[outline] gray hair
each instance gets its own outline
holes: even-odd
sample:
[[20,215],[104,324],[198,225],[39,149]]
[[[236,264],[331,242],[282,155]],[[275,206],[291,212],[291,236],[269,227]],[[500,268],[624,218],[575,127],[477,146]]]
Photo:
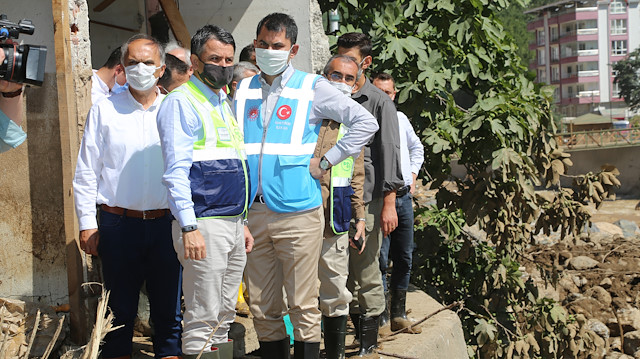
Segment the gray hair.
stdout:
[[358,64],[354,58],[346,55],[335,54],[328,61],[323,70],[323,74],[328,75],[330,70],[331,64],[334,60],[339,59],[343,62],[346,63],[351,62],[355,64],[357,68],[359,68]]
[[191,55],[191,51],[181,46],[175,41],[171,41],[165,45],[165,53],[169,53],[174,50],[179,49],[183,51],[185,56],[186,61],[185,62],[191,67],[192,65],[190,57]]
[[128,48],[130,44],[134,41],[144,39],[142,40],[147,40],[152,43],[156,48],[160,57],[161,61],[161,65],[165,65],[165,53],[164,48],[160,42],[155,38],[145,34],[136,34],[128,39],[121,47],[121,62],[124,66],[124,61],[128,52]]
[[232,81],[239,81],[249,76],[245,76],[246,72],[250,72],[259,73],[260,71],[256,66],[249,62],[245,61],[241,61],[234,65],[234,68]]

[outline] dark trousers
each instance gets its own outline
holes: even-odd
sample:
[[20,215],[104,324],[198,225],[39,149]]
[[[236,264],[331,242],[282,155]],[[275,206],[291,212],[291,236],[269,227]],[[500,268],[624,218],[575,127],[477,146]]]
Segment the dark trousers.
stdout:
[[150,317],[154,327],[153,345],[156,358],[181,355],[181,321],[182,317],[180,309],[181,267],[172,244],[171,216],[146,220],[121,216],[101,211],[99,226],[100,238],[98,250],[102,263],[103,275],[106,289],[110,291],[109,305],[115,317],[114,326],[123,325],[125,326],[106,335],[101,357],[108,358],[130,355],[132,348],[133,325],[137,312],[139,292],[145,281],[150,305]]
[[[412,254],[414,247],[414,216],[412,204],[412,195],[408,193],[404,195],[396,198],[396,208],[398,219],[398,225],[394,231],[388,236],[383,239],[381,247],[379,262],[385,292],[391,289],[397,289],[404,290],[408,289],[409,282],[412,263]],[[387,284],[386,275],[389,259],[393,262],[393,266],[389,289]]]

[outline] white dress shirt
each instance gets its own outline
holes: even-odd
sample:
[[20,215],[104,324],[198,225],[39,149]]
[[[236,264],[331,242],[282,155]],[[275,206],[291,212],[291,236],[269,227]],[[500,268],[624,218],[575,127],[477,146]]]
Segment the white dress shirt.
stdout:
[[413,174],[418,174],[419,171],[424,161],[424,149],[423,145],[418,137],[415,133],[409,120],[405,114],[399,111],[397,112],[398,116],[400,136],[400,140],[402,176],[404,180],[405,186],[410,186],[413,182]]
[[110,90],[108,86],[97,74],[97,70],[93,69],[92,82],[91,96],[92,104],[96,104],[102,98],[110,96],[111,94]]
[[82,142],[79,153],[73,185],[76,210],[79,220],[80,230],[97,228],[96,217],[96,203],[136,210],[168,209],[167,191],[162,182],[164,167],[156,121],[157,112],[164,96],[159,93],[155,101],[147,110],[131,95],[130,91],[125,91],[102,100],[92,107],[88,115]]

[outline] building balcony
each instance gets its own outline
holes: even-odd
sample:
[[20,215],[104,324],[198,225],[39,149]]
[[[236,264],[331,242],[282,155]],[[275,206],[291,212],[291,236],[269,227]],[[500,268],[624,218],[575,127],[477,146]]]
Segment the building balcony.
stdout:
[[[595,91],[599,93],[596,97],[596,95],[582,96],[576,95],[564,97],[563,98],[561,102],[562,105],[575,104],[583,104],[598,103],[600,102],[599,91]],[[585,92],[593,92],[591,91],[582,91]]]
[[589,91],[580,91],[577,96],[579,98],[587,98],[591,99],[593,97],[598,97],[598,99],[600,95],[600,91],[598,90],[593,90]]
[[598,34],[598,28],[585,28],[583,29],[579,29],[576,31],[577,35],[591,35]]
[[585,70],[583,71],[578,71],[578,77],[587,77],[598,76],[599,74],[599,70]]

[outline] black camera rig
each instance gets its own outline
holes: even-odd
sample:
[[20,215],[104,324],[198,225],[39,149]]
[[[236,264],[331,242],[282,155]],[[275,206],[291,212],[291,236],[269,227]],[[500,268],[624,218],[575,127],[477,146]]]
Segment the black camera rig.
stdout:
[[[43,46],[25,44],[21,45],[14,43],[0,43],[0,48],[4,53],[4,59],[0,64],[0,79],[20,83],[27,83],[40,86],[43,82],[44,78],[45,67],[47,48]],[[17,39],[21,33],[31,35],[35,32],[35,28],[31,20],[24,19],[17,23],[9,22],[5,14],[0,14],[0,41],[3,42],[8,39]]]

